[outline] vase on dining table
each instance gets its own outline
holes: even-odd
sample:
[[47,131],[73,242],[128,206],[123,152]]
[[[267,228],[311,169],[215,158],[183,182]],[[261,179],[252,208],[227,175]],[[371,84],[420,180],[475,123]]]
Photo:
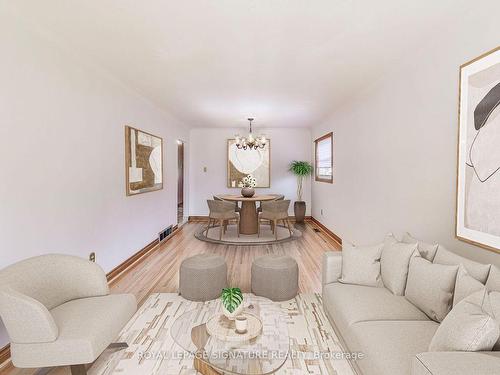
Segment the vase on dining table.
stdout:
[[243,187],[241,190],[241,195],[244,197],[248,197],[246,198],[252,197],[255,193],[255,192],[254,188],[250,187]]
[[239,185],[242,189],[241,190],[241,195],[244,197],[248,198],[252,197],[255,193],[254,187],[257,185],[257,181],[255,177],[253,175],[249,174],[247,176],[243,177]]

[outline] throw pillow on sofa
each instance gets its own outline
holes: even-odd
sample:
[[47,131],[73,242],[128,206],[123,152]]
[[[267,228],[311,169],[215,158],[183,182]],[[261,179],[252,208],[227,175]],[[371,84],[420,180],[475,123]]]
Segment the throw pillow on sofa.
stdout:
[[485,285],[480,282],[468,274],[468,273],[464,266],[460,263],[459,267],[456,280],[453,301],[453,306],[455,306],[462,300],[472,294],[478,291],[485,289]]
[[498,321],[494,318],[489,291],[485,290],[477,292],[467,297],[456,305],[450,312],[437,329],[432,339],[429,347],[429,351],[490,351],[500,336],[500,329]]
[[342,247],[342,266],[341,277],[338,281],[342,283],[370,286],[381,286],[380,265],[380,261],[383,244],[365,247],[357,247],[348,243],[344,243]]
[[408,273],[410,257],[418,255],[417,244],[407,244],[399,242],[390,242],[386,241],[382,250],[381,263],[381,275],[384,286],[394,294],[400,296],[404,294]]
[[406,299],[423,311],[429,318],[440,323],[446,316],[452,307],[452,300],[458,266],[454,266],[434,264],[421,257],[415,257],[411,259],[405,295]]
[[484,284],[487,279],[491,265],[487,265],[473,261],[453,253],[447,250],[447,249],[440,245],[438,248],[435,258],[434,257],[433,263],[448,265],[456,265],[463,264],[469,275],[473,277],[477,280]]
[[417,247],[421,256],[426,259],[432,262],[434,258],[438,248],[439,244],[430,244],[419,240],[410,235],[407,231],[402,237],[401,242],[409,244],[417,244]]

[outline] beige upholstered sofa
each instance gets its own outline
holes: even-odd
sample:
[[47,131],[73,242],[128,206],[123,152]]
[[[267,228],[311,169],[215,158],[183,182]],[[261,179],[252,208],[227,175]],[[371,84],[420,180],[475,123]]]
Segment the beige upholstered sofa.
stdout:
[[[500,374],[500,352],[428,352],[429,345],[440,323],[431,320],[403,296],[397,296],[384,287],[373,287],[338,283],[342,267],[342,252],[326,252],[323,258],[323,272],[322,276],[324,309],[334,328],[348,351],[364,353],[364,357],[353,364],[358,373],[365,375],[489,375]],[[461,258],[439,247],[433,263],[452,264],[461,263]],[[500,290],[497,279],[494,286],[496,290]]]
[[68,255],[50,254],[27,259],[14,264],[0,271],[0,315],[6,327],[11,343],[11,352],[13,364],[17,367],[26,368],[38,368],[71,365],[73,373],[81,374],[86,372],[84,365],[93,362],[118,335],[121,330],[134,314],[137,308],[135,297],[129,294],[110,294],[105,273],[98,265],[84,259]]

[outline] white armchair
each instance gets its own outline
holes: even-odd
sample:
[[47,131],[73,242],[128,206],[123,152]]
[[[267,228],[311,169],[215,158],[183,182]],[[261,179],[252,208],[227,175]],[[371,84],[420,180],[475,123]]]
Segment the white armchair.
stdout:
[[20,261],[0,271],[0,315],[4,323],[11,342],[11,356],[14,366],[24,368],[40,368],[71,365],[72,374],[85,374],[85,364],[92,363],[117,337],[124,325],[130,320],[137,308],[135,297],[129,294],[110,294],[105,273],[97,264],[74,256],[55,254],[48,254]]

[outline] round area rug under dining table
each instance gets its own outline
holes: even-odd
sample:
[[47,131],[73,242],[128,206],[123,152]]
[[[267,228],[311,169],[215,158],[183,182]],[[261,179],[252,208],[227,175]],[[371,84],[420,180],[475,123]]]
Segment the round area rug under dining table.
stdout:
[[278,237],[278,241],[276,238],[269,225],[262,225],[260,237],[257,237],[257,234],[248,235],[242,234],[238,237],[235,223],[227,226],[227,233],[223,233],[221,241],[219,238],[220,228],[217,226],[209,228],[208,237],[206,234],[206,225],[203,225],[195,234],[195,238],[206,242],[222,244],[247,246],[250,245],[261,245],[281,243],[296,240],[302,236],[302,232],[296,228],[292,228],[292,233],[291,237],[288,228],[281,225],[277,225]]

